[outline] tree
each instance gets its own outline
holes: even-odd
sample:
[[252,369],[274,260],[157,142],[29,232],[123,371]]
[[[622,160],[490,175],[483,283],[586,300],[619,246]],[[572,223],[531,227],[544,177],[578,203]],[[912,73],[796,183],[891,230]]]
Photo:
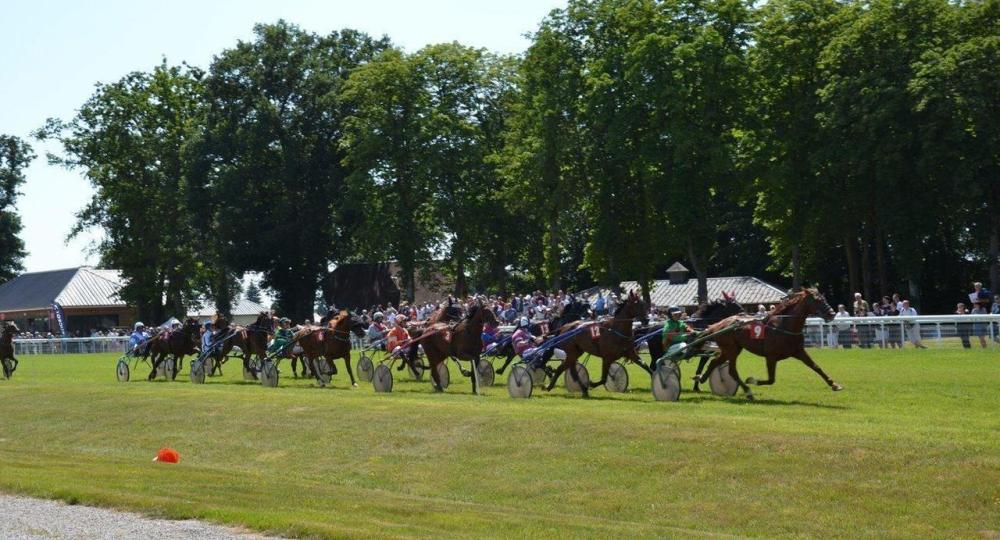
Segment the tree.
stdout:
[[345,155],[341,145],[348,108],[341,98],[350,73],[387,46],[387,39],[377,40],[351,29],[319,36],[282,21],[272,25],[256,25],[254,41],[240,43],[216,56],[205,83],[208,100],[204,132],[199,136],[204,162],[199,166],[200,182],[212,196],[214,229],[222,251],[221,262],[229,275],[258,270],[264,277],[263,284],[275,291],[277,302],[283,312],[297,320],[312,316],[316,289],[331,263],[349,256],[347,234],[356,224],[351,200],[346,196],[346,179],[350,171],[343,163]]
[[258,304],[262,303],[261,295],[261,291],[255,280],[251,280],[244,293],[244,297],[249,301]]
[[80,213],[70,237],[90,227],[99,227],[105,233],[97,248],[103,265],[121,270],[126,281],[120,292],[122,299],[138,308],[139,317],[162,321],[169,315],[182,315],[201,293],[197,289],[201,268],[196,233],[187,204],[189,183],[185,173],[183,149],[188,142],[197,118],[202,96],[201,72],[197,69],[168,65],[165,60],[150,73],[134,72],[112,84],[99,84],[93,96],[84,103],[75,117],[68,124],[51,118],[36,134],[40,139],[54,138],[62,144],[64,155],[50,155],[49,162],[73,169],[82,169],[96,190],[92,199]]
[[24,170],[31,162],[35,156],[30,145],[19,138],[14,136],[0,134],[0,284],[16,276],[23,268],[21,262],[26,254],[23,240],[18,236],[22,228],[21,220],[15,210],[20,187],[25,181]]

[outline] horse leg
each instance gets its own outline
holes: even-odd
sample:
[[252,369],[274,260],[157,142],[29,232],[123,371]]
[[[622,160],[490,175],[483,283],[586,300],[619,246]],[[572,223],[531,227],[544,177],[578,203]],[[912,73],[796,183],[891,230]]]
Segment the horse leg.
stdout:
[[776,366],[778,359],[774,357],[766,357],[766,366],[768,373],[768,379],[762,381],[756,380],[752,377],[746,378],[746,383],[760,386],[763,385],[772,385],[776,380]]
[[707,381],[709,376],[712,371],[722,364],[725,360],[725,356],[721,353],[711,359],[704,373],[701,373],[696,383],[703,384]]
[[815,372],[830,386],[831,390],[836,391],[843,390],[842,386],[836,383],[828,376],[824,372],[807,353],[803,347],[796,353],[793,356],[801,361]]
[[[567,358],[562,361],[558,367],[549,374],[550,378],[550,382],[545,391],[551,391],[554,387],[559,376],[570,367],[576,363],[576,359],[575,357],[571,359],[567,354]],[[571,371],[575,373],[575,369]]]
[[478,365],[479,357],[475,356],[471,361],[470,377],[472,385],[472,391],[473,395],[478,395],[478,389],[477,385],[478,379]]
[[505,363],[495,372],[499,375],[502,375],[504,371],[511,363],[515,357],[515,353],[514,352],[512,347],[507,356]]
[[433,383],[433,392],[443,392],[440,378],[437,367],[442,361],[430,358],[430,370]]
[[151,355],[152,363],[152,369],[148,377],[148,380],[151,381],[155,380],[156,376],[156,372],[159,365],[162,360],[166,355],[162,356],[155,353]]
[[751,401],[755,399],[750,387],[740,379],[736,366],[737,354],[730,360],[728,366],[730,375],[738,384],[745,393],[747,399]]
[[709,360],[710,355],[706,354],[702,354],[700,357],[699,362],[694,379],[694,383],[693,392],[700,392],[699,386],[701,382],[701,377],[703,373],[705,367]]
[[348,352],[343,358],[345,363],[346,369],[351,381],[352,387],[356,387],[358,386],[355,379],[351,365],[351,361],[350,352]]
[[580,380],[578,371],[575,368],[577,363],[574,359],[573,365],[569,369],[568,376],[572,377],[573,380],[581,390],[581,392],[584,398],[589,398],[589,388],[587,385],[583,385]]
[[296,356],[292,355],[290,360],[291,368],[293,372],[293,378],[298,378],[298,374],[297,367],[298,361]]
[[612,359],[602,357],[602,372],[601,377],[599,381],[590,381],[590,388],[596,388],[606,383],[609,367],[612,363]]

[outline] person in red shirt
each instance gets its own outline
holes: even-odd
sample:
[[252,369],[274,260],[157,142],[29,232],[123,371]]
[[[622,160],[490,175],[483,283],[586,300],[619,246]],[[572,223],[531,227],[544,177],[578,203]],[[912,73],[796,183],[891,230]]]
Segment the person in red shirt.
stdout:
[[410,336],[408,332],[405,328],[405,324],[407,320],[406,315],[397,315],[394,326],[389,332],[386,338],[386,350],[390,352],[394,352],[404,343],[410,339]]

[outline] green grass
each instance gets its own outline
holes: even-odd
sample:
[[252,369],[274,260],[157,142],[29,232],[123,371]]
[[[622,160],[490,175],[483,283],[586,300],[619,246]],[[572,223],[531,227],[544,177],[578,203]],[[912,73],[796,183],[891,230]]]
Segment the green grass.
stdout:
[[[685,392],[678,403],[653,402],[647,377],[632,370],[633,391],[623,395],[596,390],[589,401],[559,391],[525,400],[508,399],[502,376],[484,398],[469,395],[470,385],[453,370],[452,387],[444,394],[431,394],[428,383],[397,380],[393,394],[375,394],[369,385],[349,389],[342,368],[330,389],[291,379],[287,366],[277,390],[239,381],[232,363],[224,379],[193,386],[184,372],[175,383],[116,382],[112,355],[24,357],[13,381],[0,381],[0,487],[3,491],[134,510],[172,518],[198,518],[285,535],[312,537],[680,537],[705,536],[824,537],[996,537],[1000,532],[1000,367],[995,350],[898,351],[816,351],[815,358],[846,391],[831,393],[821,380],[794,359],[779,363],[777,386],[757,388],[758,403]],[[173,446],[183,455],[179,466],[150,462],[160,446]],[[762,359],[744,356],[741,375],[764,376]]]

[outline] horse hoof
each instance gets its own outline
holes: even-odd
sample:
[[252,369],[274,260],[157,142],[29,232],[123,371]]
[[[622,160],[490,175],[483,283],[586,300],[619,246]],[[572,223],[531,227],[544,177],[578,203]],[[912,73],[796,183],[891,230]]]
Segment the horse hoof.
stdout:
[[359,385],[355,382],[356,383],[352,383],[352,387],[357,388],[358,386]]
[[755,401],[755,398],[753,394],[747,394],[745,398],[749,401]]
[[836,383],[835,383],[831,385],[831,390],[835,392],[843,390],[843,387],[840,385]]
[[748,377],[745,381],[746,384],[749,385],[757,385],[757,380],[753,377]]

